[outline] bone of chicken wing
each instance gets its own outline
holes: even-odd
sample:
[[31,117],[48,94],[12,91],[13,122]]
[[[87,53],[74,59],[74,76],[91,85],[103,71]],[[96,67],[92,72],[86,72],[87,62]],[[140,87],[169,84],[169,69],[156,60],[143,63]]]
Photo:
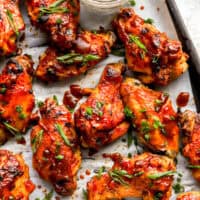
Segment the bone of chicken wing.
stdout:
[[115,40],[114,36],[112,32],[103,33],[99,33],[95,34],[87,31],[84,31],[78,34],[78,38],[74,43],[74,52],[68,53],[64,55],[54,48],[50,47],[40,56],[40,60],[36,72],[36,76],[41,80],[48,82],[52,82],[56,80],[61,80],[65,79],[82,74],[89,69],[93,67],[103,59],[110,53],[110,49],[113,44]]
[[[119,92],[120,86],[122,82],[122,71],[124,66],[121,62],[116,64],[108,64],[105,68],[102,75],[99,83],[95,89],[91,90],[91,93],[85,103],[83,103],[75,113],[75,122],[78,132],[81,136],[81,142],[84,147],[88,147],[92,149],[98,150],[102,146],[112,142],[120,137],[126,133],[129,127],[128,122],[125,122],[124,108]],[[87,89],[84,90],[87,91]]]
[[167,94],[157,91],[152,90],[142,85],[140,81],[132,78],[126,78],[122,84],[120,90],[123,101],[127,111],[132,114],[132,124],[136,129],[138,138],[141,143],[153,151],[158,152],[162,152],[172,157],[175,157],[178,151],[179,147],[179,130],[176,119],[176,113],[173,109],[172,104]]
[[0,186],[0,199],[5,200],[15,199],[16,200],[27,200],[29,199],[29,195],[31,194],[35,187],[33,183],[31,181],[29,175],[29,169],[27,165],[25,163],[23,157],[22,159],[22,155],[18,154],[15,155],[9,151],[1,149],[0,152],[0,179],[1,177]]
[[16,135],[25,132],[29,123],[31,114],[34,107],[34,96],[32,90],[32,81],[33,67],[33,63],[29,56],[25,55],[21,55],[10,59],[0,75],[0,116],[1,120],[0,127],[0,144],[4,143],[11,134]]
[[57,193],[61,195],[69,195],[73,193],[77,186],[76,181],[76,175],[81,163],[81,158],[80,151],[76,135],[74,128],[74,123],[71,114],[64,105],[58,105],[54,99],[48,98],[44,103],[40,110],[41,117],[37,125],[33,127],[31,134],[31,142],[33,153],[33,166],[38,172],[41,177],[46,180],[52,183]]
[[199,181],[200,181],[200,151],[199,153],[200,147],[200,115],[192,111],[186,110],[184,113],[180,114],[180,122],[182,129],[183,135],[184,133],[183,142],[184,146],[183,151],[183,155],[187,158],[188,158],[190,164],[188,167],[192,169],[193,177]]
[[146,22],[142,18],[135,14],[134,10],[130,8],[122,9],[118,16],[114,19],[113,25],[118,35],[121,40],[125,45],[126,53],[126,57],[129,69],[133,70],[138,78],[144,83],[148,84],[153,83],[159,85],[167,85],[171,81],[178,78],[182,74],[187,70],[188,66],[187,62],[188,56],[182,51],[182,47],[179,41],[169,39],[166,34],[159,31],[152,25]]
[[46,31],[51,40],[55,44],[60,48],[63,49],[70,48],[72,44],[72,40],[73,42],[76,38],[76,35],[79,22],[79,18],[80,6],[79,0],[26,0],[28,12],[30,18],[33,25],[34,25],[41,28],[42,30]]
[[200,192],[197,192],[194,191],[190,192],[186,192],[179,195],[178,194],[177,200],[200,200]]
[[143,197],[143,200],[156,200],[154,199],[163,200],[169,200],[171,195],[173,176],[172,176],[175,171],[175,166],[172,159],[164,156],[155,155],[150,153],[143,153],[143,154],[135,156],[131,158],[125,158],[117,154],[107,155],[107,157],[111,157],[114,162],[112,169],[105,173],[94,177],[87,183],[88,200],[102,200],[115,199],[120,200],[124,198],[131,197]]
[[19,37],[21,30],[22,32],[25,28],[25,25],[23,19],[19,10],[18,3],[19,5],[19,0],[14,0],[16,1],[10,0],[0,0],[0,47],[0,56],[6,56],[11,55],[11,54],[16,52],[17,47],[16,43],[17,39]]

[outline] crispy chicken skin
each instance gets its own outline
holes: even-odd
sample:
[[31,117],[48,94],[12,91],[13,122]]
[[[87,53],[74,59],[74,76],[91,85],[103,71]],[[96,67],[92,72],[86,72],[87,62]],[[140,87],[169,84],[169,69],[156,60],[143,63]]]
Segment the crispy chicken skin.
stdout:
[[[82,31],[82,32],[78,34],[78,38],[74,43],[74,52],[78,55],[69,57],[69,60],[64,59],[63,61],[56,58],[64,54],[57,52],[59,51],[52,47],[47,48],[47,50],[40,56],[40,60],[36,72],[36,76],[41,80],[47,82],[52,82],[56,80],[63,80],[75,76],[82,74],[88,70],[88,69],[93,67],[108,55],[115,40],[114,36],[112,32],[94,34],[94,33],[86,31]],[[95,56],[94,59],[91,58],[86,61],[79,59],[81,55],[84,56],[88,55]],[[68,53],[65,55],[72,55],[72,53]],[[78,60],[75,59],[78,58]]]
[[60,48],[63,49],[70,48],[72,44],[72,43],[76,38],[76,34],[79,22],[79,18],[80,6],[79,0],[26,0],[29,17],[30,17],[32,24],[38,27],[47,32],[48,35],[51,40],[55,44]]
[[123,99],[124,104],[129,111],[133,114],[132,120],[132,124],[136,129],[139,141],[146,147],[156,152],[162,152],[171,157],[175,157],[178,151],[179,147],[179,130],[176,119],[176,114],[173,109],[171,101],[165,93],[159,91],[155,91],[148,88],[141,84],[141,82],[135,79],[131,78],[126,78],[122,84],[120,89],[121,95]]
[[45,101],[43,106],[39,108],[41,117],[37,125],[33,127],[31,134],[31,144],[33,152],[33,166],[38,172],[41,177],[46,180],[52,183],[57,193],[61,195],[71,195],[76,188],[76,175],[81,163],[81,157],[75,130],[74,129],[74,123],[71,114],[64,105],[59,105],[54,100],[49,98]]
[[22,31],[25,29],[25,25],[23,19],[19,10],[18,3],[19,5],[19,0],[0,0],[0,26],[0,56],[6,56],[10,55],[15,52],[16,52],[17,47],[16,42],[19,35],[21,31]]
[[188,66],[186,62],[188,57],[182,50],[181,42],[169,39],[166,34],[159,31],[152,25],[145,22],[142,18],[135,14],[134,10],[130,8],[124,8],[114,20],[113,25],[118,35],[121,40],[125,45],[126,53],[126,57],[128,64],[129,69],[133,70],[139,79],[144,83],[148,84],[153,83],[157,85],[167,85],[171,81],[177,78],[187,70]]
[[160,156],[149,153],[143,153],[143,154],[135,156],[131,158],[125,158],[117,154],[108,155],[108,157],[111,157],[114,162],[112,169],[105,173],[100,176],[96,176],[91,179],[87,184],[88,196],[88,200],[102,200],[115,199],[120,200],[124,198],[131,197],[143,197],[143,200],[153,200],[157,199],[162,200],[166,200],[170,199],[173,179],[173,173],[175,170],[175,166],[172,159],[164,156]]
[[[129,127],[128,122],[125,122],[124,107],[119,93],[119,89],[122,82],[122,72],[124,67],[122,63],[115,64],[108,64],[105,68],[101,77],[99,83],[96,88],[90,91],[91,93],[87,100],[83,103],[75,113],[75,124],[79,134],[81,135],[81,142],[82,146],[93,149],[97,150],[104,145],[112,142],[120,137],[126,133]],[[89,89],[85,89],[86,94]]]
[[200,192],[197,192],[194,191],[190,192],[186,192],[179,195],[178,194],[177,200],[200,200]]
[[9,151],[0,149],[0,175],[1,179],[0,186],[0,199],[3,200],[8,200],[12,199],[19,200],[28,200],[30,195],[35,188],[34,184],[31,181],[29,175],[29,169],[27,165],[25,163],[23,157],[22,159],[22,155],[18,154],[15,155]]
[[183,155],[187,158],[188,158],[190,165],[189,163],[189,167],[190,169],[191,167],[194,178],[200,181],[200,151],[199,153],[200,147],[200,115],[192,111],[187,110],[181,114],[180,115],[180,122],[182,129],[183,135],[184,133],[183,140],[183,144],[184,146],[183,151]]
[[24,133],[26,130],[30,120],[30,116],[34,107],[34,96],[32,90],[32,83],[33,63],[31,59],[28,55],[21,55],[10,59],[0,75],[0,116],[1,120],[0,127],[0,144],[4,143],[10,134],[16,135],[20,133]]

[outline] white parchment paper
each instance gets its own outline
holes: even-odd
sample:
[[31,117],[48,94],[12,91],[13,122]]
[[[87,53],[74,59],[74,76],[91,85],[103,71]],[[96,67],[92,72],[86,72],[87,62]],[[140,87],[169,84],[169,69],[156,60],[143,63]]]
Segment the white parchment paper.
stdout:
[[[128,149],[127,144],[122,138],[107,147],[106,147],[91,157],[89,158],[86,150],[82,150],[83,158],[82,165],[77,177],[77,181],[78,185],[77,189],[71,197],[60,197],[60,199],[67,200],[79,200],[83,199],[82,189],[86,188],[86,184],[90,177],[94,175],[93,171],[103,165],[109,168],[112,164],[111,160],[103,159],[101,155],[105,152],[110,153],[119,152],[127,157],[128,153],[136,154],[136,149],[134,144]],[[89,70],[87,74],[65,81],[65,82],[46,85],[34,80],[33,87],[36,100],[43,100],[56,94],[61,103],[64,92],[68,89],[71,83],[80,85],[83,87],[95,87],[104,68],[107,63],[116,62],[124,58],[109,55],[110,56],[93,69]],[[140,1],[138,0],[137,4],[134,8],[138,14],[145,18],[153,18],[157,27],[162,31],[166,32],[172,38],[176,39],[177,35],[175,30],[164,0],[144,0]],[[30,146],[30,131],[28,131],[25,137],[26,141],[26,145],[16,144],[14,139],[7,142],[4,146],[0,147],[2,149],[7,149],[17,153],[22,153],[26,162],[29,166],[31,179],[36,185],[36,189],[30,197],[30,200],[35,200],[35,198],[43,198],[45,193],[46,192],[51,190],[52,186],[40,178],[37,173],[32,167],[32,154]],[[32,55],[36,67],[38,63],[38,56],[47,48],[46,35],[33,27],[30,24],[25,7],[25,4],[22,0],[21,7],[26,25],[26,37],[25,41],[21,42],[19,46],[23,48],[23,52]],[[169,93],[175,108],[175,101],[176,97],[180,92],[185,91],[190,92],[190,101],[187,107],[187,109],[195,110],[195,107],[188,73],[186,73],[167,87],[158,88]],[[183,174],[182,183],[185,187],[185,191],[195,190],[199,190],[200,186],[193,178],[190,171],[186,167],[188,162],[179,154],[178,161],[177,170]],[[81,25],[84,27],[88,27],[94,30],[94,21],[90,22],[91,17],[88,17],[86,8],[81,5]],[[111,20],[100,13],[99,13],[97,25],[108,25],[108,20]],[[5,62],[5,59],[0,62],[1,70]],[[91,171],[91,175],[86,175],[87,168]],[[176,195],[173,194],[171,200],[176,200]],[[59,196],[54,191],[54,198]],[[144,10],[140,10],[140,6],[144,6]],[[84,176],[84,179],[80,179],[80,175]],[[122,137],[126,139],[127,136]]]

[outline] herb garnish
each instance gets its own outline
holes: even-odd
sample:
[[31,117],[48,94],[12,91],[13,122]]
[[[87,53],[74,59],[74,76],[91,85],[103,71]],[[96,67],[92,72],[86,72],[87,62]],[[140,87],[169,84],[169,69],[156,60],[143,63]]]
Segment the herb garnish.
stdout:
[[133,175],[129,174],[128,173],[126,170],[122,170],[114,169],[115,170],[111,171],[108,172],[110,176],[114,181],[123,185],[128,185],[128,183],[123,179],[124,177],[129,179],[133,178]]
[[64,157],[65,156],[58,154],[60,155],[56,155],[55,158],[58,160],[62,160]]
[[188,165],[188,168],[193,169],[200,169],[200,165]]
[[88,200],[88,194],[87,190],[84,189],[82,190],[83,194],[83,198],[84,200]]
[[57,123],[56,125],[55,123],[55,127],[63,140],[64,140],[64,142],[67,146],[71,147],[71,144],[69,140],[65,134],[63,130],[61,125]]
[[136,5],[136,1],[134,0],[129,0],[130,5],[135,6]]
[[37,149],[41,142],[43,136],[43,132],[45,131],[41,130],[40,130],[35,137],[31,140],[32,148],[33,153],[35,153]]
[[85,64],[89,62],[89,61],[93,61],[98,60],[101,58],[97,55],[91,54],[86,54],[84,55],[76,53],[68,53],[70,54],[65,54],[67,55],[57,57],[57,59],[58,61],[68,65],[75,63],[81,63]]
[[17,135],[15,134],[19,134],[19,130],[8,123],[7,122],[3,122],[3,124],[4,124],[6,129],[10,131],[15,137]]
[[147,48],[146,47],[141,41],[139,37],[134,35],[129,35],[129,40],[131,43],[135,43],[138,47],[146,52],[147,52]]
[[47,14],[48,16],[48,14],[59,13],[66,13],[70,11],[66,8],[58,7],[64,2],[66,1],[64,0],[58,0],[52,4],[48,7],[40,7],[40,11],[39,18],[43,17],[42,16]]
[[100,178],[101,177],[103,172],[105,172],[105,166],[103,166],[99,168],[97,172],[97,177]]
[[154,20],[152,18],[148,18],[144,20],[145,23],[152,24],[154,23]]
[[13,16],[10,10],[6,10],[6,12],[7,18],[11,26],[17,37],[19,36],[19,31],[14,22]]
[[126,106],[124,109],[124,113],[126,117],[132,119],[134,116],[132,111]]
[[150,174],[149,173],[148,178],[154,180],[159,179],[166,176],[170,176],[176,173],[176,171],[168,171],[164,172],[160,172],[152,174]]
[[150,128],[149,123],[145,120],[144,119],[141,123],[141,129],[142,133],[146,134],[150,132]]
[[91,107],[87,107],[85,111],[87,116],[91,116],[93,113],[93,109]]

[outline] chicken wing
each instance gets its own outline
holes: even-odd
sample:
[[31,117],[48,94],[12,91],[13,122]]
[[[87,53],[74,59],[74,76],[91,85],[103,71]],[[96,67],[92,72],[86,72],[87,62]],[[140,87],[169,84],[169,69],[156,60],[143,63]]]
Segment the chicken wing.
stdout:
[[120,90],[124,103],[127,112],[133,115],[131,119],[132,124],[136,129],[139,141],[146,147],[156,152],[162,152],[172,157],[175,157],[178,151],[179,147],[179,130],[176,119],[176,113],[173,109],[170,99],[169,100],[168,95],[162,92],[152,90],[142,85],[140,81],[132,78],[126,78],[122,84]]
[[177,200],[200,200],[200,192],[196,192],[195,191],[191,192],[186,192],[179,195],[178,194]]
[[83,103],[75,113],[75,122],[78,132],[81,136],[81,140],[82,146],[97,150],[104,145],[112,142],[120,137],[126,133],[129,127],[129,123],[124,121],[125,120],[124,109],[122,101],[120,97],[119,90],[120,86],[122,82],[122,72],[124,67],[122,63],[115,64],[111,64],[107,65],[103,72],[102,76],[99,83],[97,87],[91,91],[91,95],[90,95],[85,103]]
[[81,163],[81,158],[80,151],[72,118],[71,114],[64,105],[58,105],[54,99],[48,98],[40,108],[41,117],[37,125],[33,127],[31,134],[31,142],[33,153],[33,166],[38,172],[41,177],[46,180],[52,183],[57,193],[61,195],[71,195],[76,188],[76,175]]
[[60,48],[63,49],[70,48],[72,44],[72,40],[73,42],[76,38],[76,35],[79,22],[79,18],[80,6],[79,0],[45,0],[47,1],[41,0],[26,0],[27,4],[28,13],[32,23],[34,25],[41,28],[42,30],[46,31],[51,40],[55,44]]
[[34,97],[32,89],[32,81],[33,67],[33,63],[31,59],[28,55],[21,55],[10,59],[7,63],[0,76],[0,116],[1,120],[0,127],[0,144],[4,143],[8,137],[12,134],[16,136],[17,135],[26,131],[28,125],[30,120],[30,116],[34,107]]
[[125,158],[117,154],[107,156],[112,158],[114,162],[112,169],[107,172],[103,174],[99,174],[91,179],[87,184],[88,200],[102,200],[115,199],[120,200],[124,198],[131,197],[143,197],[144,200],[169,200],[171,195],[173,176],[172,176],[176,169],[172,159],[164,156],[160,156],[148,153],[143,153],[145,154],[137,155],[131,158]]
[[115,40],[114,36],[112,32],[95,34],[95,33],[84,31],[78,35],[78,39],[75,42],[74,48],[74,52],[68,53],[64,55],[54,48],[50,47],[46,50],[44,54],[41,55],[40,59],[39,64],[36,71],[36,76],[41,80],[47,82],[51,82],[57,80],[61,80],[65,79],[82,74],[88,70],[88,69],[93,67],[103,59],[110,53],[110,49],[113,44]]
[[185,112],[180,115],[180,122],[182,129],[183,135],[184,133],[183,142],[184,146],[183,150],[183,154],[187,159],[188,157],[189,161],[190,165],[187,167],[192,169],[193,177],[199,181],[200,181],[200,115],[192,111],[186,110]]
[[159,31],[152,25],[148,23],[136,14],[132,8],[126,8],[121,10],[120,14],[114,19],[113,25],[120,38],[125,45],[126,53],[126,57],[129,69],[133,70],[139,79],[144,83],[148,84],[153,83],[159,85],[167,85],[171,81],[177,78],[187,70],[188,66],[186,62],[189,56],[183,52],[181,44],[179,41],[169,39],[166,34]]
[[0,180],[1,178],[0,185],[0,199],[3,200],[9,200],[13,199],[18,200],[28,200],[30,195],[35,188],[34,184],[31,181],[29,175],[29,169],[27,165],[25,163],[23,157],[22,159],[22,155],[18,154],[15,155],[9,151],[0,149]]
[[24,30],[25,29],[25,25],[23,19],[19,10],[18,3],[19,5],[19,0],[14,0],[16,1],[10,0],[0,0],[0,47],[0,56],[6,56],[10,55],[15,52],[16,52],[17,47],[16,42],[20,35],[20,32]]

